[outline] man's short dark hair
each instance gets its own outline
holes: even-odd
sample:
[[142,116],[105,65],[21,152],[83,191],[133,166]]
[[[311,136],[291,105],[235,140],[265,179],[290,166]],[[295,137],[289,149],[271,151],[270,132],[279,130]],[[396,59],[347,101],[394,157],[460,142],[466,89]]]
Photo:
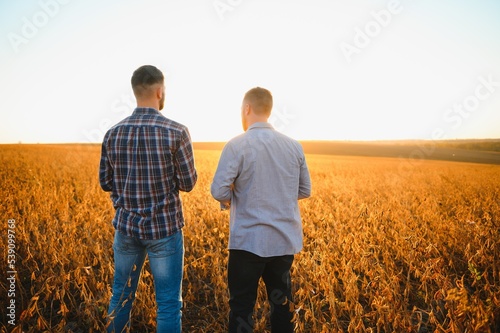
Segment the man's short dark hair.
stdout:
[[251,104],[256,114],[270,116],[273,105],[273,99],[272,95],[270,91],[264,88],[259,87],[255,87],[247,92],[245,95],[244,100],[250,104]]
[[142,96],[153,86],[157,84],[164,84],[164,76],[162,72],[157,68],[151,65],[144,65],[135,70],[131,79],[132,88],[136,96]]

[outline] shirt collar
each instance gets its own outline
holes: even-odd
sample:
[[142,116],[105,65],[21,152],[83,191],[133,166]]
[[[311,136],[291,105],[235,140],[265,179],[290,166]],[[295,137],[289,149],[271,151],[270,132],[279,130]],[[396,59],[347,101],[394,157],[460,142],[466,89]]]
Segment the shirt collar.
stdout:
[[273,129],[273,127],[270,123],[266,122],[257,122],[248,127],[248,131],[249,130],[256,128],[266,128]]
[[159,114],[159,112],[158,110],[154,108],[144,107],[138,107],[134,109],[134,114]]

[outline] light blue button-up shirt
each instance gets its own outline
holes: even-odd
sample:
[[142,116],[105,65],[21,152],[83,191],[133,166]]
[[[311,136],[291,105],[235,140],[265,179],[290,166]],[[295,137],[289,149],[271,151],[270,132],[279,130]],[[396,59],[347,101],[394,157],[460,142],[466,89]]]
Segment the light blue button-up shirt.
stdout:
[[274,130],[270,123],[254,123],[245,133],[234,138],[225,145],[211,187],[212,196],[220,202],[231,201],[230,220],[229,249],[245,250],[262,257],[267,257],[296,254],[302,249],[303,243],[302,224],[297,200],[309,197],[311,192],[310,177],[302,147],[300,143]]

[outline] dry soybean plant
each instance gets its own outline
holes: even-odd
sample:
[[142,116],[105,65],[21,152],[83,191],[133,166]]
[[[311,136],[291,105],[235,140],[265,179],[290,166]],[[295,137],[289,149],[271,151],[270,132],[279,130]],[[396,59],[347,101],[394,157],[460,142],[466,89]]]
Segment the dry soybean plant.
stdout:
[[[399,159],[307,155],[313,183],[313,197],[300,202],[304,228],[304,250],[296,256],[292,272],[294,295],[293,308],[296,332],[494,332],[500,330],[500,188],[500,166],[431,161],[421,162],[411,168],[402,168]],[[9,325],[2,317],[0,332],[100,332],[104,330],[113,274],[112,250],[113,230],[111,223],[113,211],[108,195],[100,190],[97,176],[100,148],[95,145],[0,145],[0,175],[2,230],[2,243],[7,244],[7,219],[16,220],[16,326]],[[228,216],[210,196],[209,187],[221,151],[195,151],[199,180],[194,191],[182,194],[186,220],[185,245],[183,332],[220,332],[227,331],[228,297],[226,280]],[[152,277],[146,262],[133,311],[132,331],[154,332],[156,311]],[[267,313],[269,309],[264,290],[260,287],[256,309],[256,332],[269,332]],[[2,272],[0,306],[7,308],[7,278],[5,268]],[[2,246],[3,258],[7,258],[7,248]]]

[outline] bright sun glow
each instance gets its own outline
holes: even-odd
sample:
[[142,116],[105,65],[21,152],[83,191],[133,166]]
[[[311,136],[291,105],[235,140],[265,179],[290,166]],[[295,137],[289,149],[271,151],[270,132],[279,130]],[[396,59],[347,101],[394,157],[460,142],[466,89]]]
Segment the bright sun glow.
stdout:
[[194,141],[225,141],[242,132],[239,116],[242,97],[248,89],[260,85],[272,91],[275,101],[271,123],[283,133],[302,140],[368,140],[467,138],[500,138],[500,47],[497,34],[500,29],[500,3],[492,0],[474,2],[446,0],[441,2],[396,0],[384,1],[232,1],[222,0],[122,2],[115,0],[104,3],[60,0],[30,0],[0,3],[0,25],[3,37],[0,42],[0,77],[2,124],[0,142],[99,142],[108,128],[132,112],[134,101],[129,82],[133,70],[144,64],[156,64],[167,76],[165,115],[188,126]]

